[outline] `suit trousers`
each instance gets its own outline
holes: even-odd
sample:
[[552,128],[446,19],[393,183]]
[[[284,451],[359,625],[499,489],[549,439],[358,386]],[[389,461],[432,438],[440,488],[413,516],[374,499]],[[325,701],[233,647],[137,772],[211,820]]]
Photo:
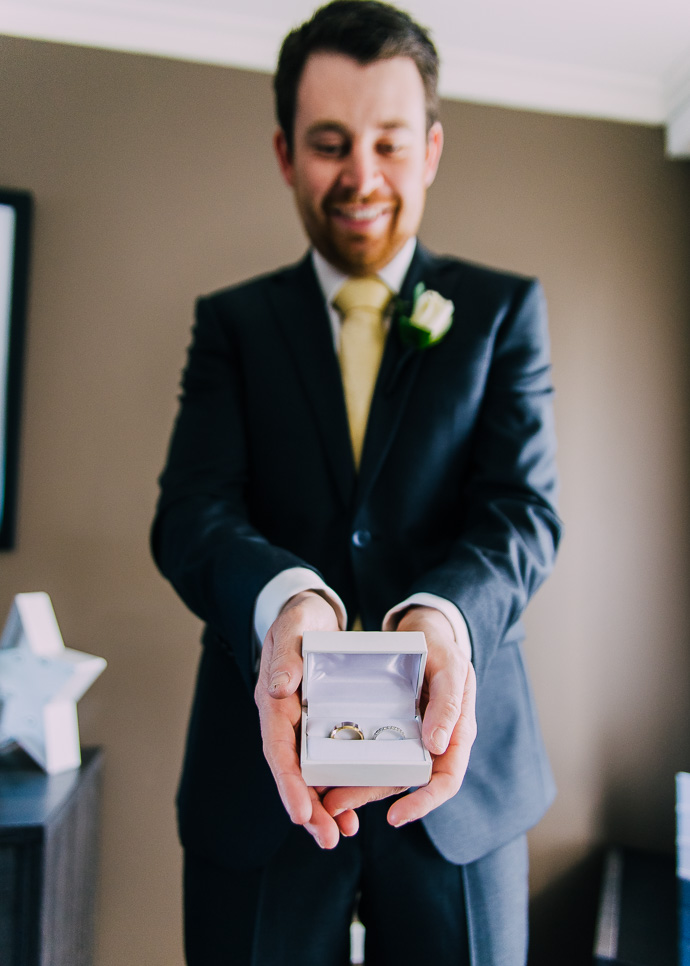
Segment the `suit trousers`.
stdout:
[[366,966],[525,966],[527,944],[527,849],[524,835],[471,864],[462,867],[445,860],[430,841],[420,821],[395,830],[384,820],[391,801],[369,804],[360,811],[360,830],[354,838],[342,838],[335,850],[321,850],[304,830],[296,826],[265,868],[230,870],[186,851],[184,876],[185,946],[188,966],[346,966],[349,962],[349,929],[355,910],[366,928]]

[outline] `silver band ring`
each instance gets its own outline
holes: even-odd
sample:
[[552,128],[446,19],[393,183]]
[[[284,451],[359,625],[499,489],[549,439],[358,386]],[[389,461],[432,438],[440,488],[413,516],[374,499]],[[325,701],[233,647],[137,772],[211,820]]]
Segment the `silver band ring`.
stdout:
[[[339,725],[334,727],[330,734],[329,738],[337,738],[349,740],[364,740],[364,735],[362,731],[355,722],[348,721],[344,721]],[[341,732],[348,732],[348,734],[341,735]]]
[[[398,740],[406,738],[406,734],[400,727],[393,725],[387,725],[381,727],[376,730],[373,736],[373,740],[377,739],[385,733],[389,733],[391,738]],[[389,740],[387,734],[386,738]]]

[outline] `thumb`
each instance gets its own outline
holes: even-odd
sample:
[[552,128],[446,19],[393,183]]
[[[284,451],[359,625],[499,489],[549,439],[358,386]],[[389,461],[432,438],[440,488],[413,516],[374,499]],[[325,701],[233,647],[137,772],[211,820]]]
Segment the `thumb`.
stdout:
[[306,591],[296,595],[288,601],[269,630],[264,646],[262,657],[262,666],[267,668],[266,685],[269,694],[273,697],[282,698],[294,693],[301,682],[303,666],[301,654],[303,633],[310,629],[337,629],[338,625],[334,608],[320,595],[311,591]]
[[442,754],[446,751],[450,738],[462,711],[463,688],[457,674],[444,667],[438,670],[429,680],[429,698],[423,720],[423,736],[424,744],[432,754]]
[[301,656],[301,647],[300,638],[296,635],[285,635],[278,640],[274,639],[271,657],[268,667],[268,679],[267,686],[269,694],[273,697],[280,698],[293,694],[301,682],[303,664]]

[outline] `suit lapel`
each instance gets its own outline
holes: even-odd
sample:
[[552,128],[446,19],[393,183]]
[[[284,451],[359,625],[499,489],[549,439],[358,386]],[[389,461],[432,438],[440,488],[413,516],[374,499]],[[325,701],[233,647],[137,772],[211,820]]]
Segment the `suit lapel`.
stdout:
[[[422,363],[423,352],[405,345],[400,336],[398,327],[394,322],[388,336],[370,411],[359,474],[357,493],[357,503],[363,502],[380,471],[400,423],[407,399]],[[432,288],[433,257],[418,243],[400,293],[400,300],[411,303],[415,286],[422,280]]]
[[311,407],[320,438],[322,448],[331,467],[336,486],[345,504],[350,505],[356,477],[339,366],[334,349],[330,323],[319,286],[312,267],[311,256],[307,255],[296,267],[273,277],[269,295],[275,315],[285,340],[291,358]]
[[[289,353],[311,407],[323,450],[331,468],[336,486],[344,503],[350,506],[356,486],[358,504],[365,499],[382,466],[400,423],[406,402],[422,362],[423,352],[405,345],[400,338],[398,327],[393,323],[388,336],[371,406],[359,473],[355,471],[340,370],[333,344],[330,324],[320,288],[312,267],[311,256],[307,256],[293,268],[271,278],[269,298]],[[415,286],[422,279],[429,288],[434,287],[434,257],[418,243],[400,293],[401,300],[411,303]]]

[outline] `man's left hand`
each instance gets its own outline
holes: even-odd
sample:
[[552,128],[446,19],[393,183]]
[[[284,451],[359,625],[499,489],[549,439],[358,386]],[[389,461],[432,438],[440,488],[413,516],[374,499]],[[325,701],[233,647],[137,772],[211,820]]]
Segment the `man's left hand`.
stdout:
[[[414,606],[404,613],[397,627],[397,631],[421,631],[425,634],[428,650],[421,709],[423,714],[422,738],[433,759],[432,776],[428,784],[396,800],[388,811],[388,822],[397,827],[422,817],[456,794],[462,783],[468,764],[472,745],[476,736],[475,702],[476,680],[470,657],[456,641],[449,621],[440,611],[430,607]],[[323,799],[324,808],[334,817],[372,801],[402,793],[407,789],[382,787],[341,787],[328,790]]]

